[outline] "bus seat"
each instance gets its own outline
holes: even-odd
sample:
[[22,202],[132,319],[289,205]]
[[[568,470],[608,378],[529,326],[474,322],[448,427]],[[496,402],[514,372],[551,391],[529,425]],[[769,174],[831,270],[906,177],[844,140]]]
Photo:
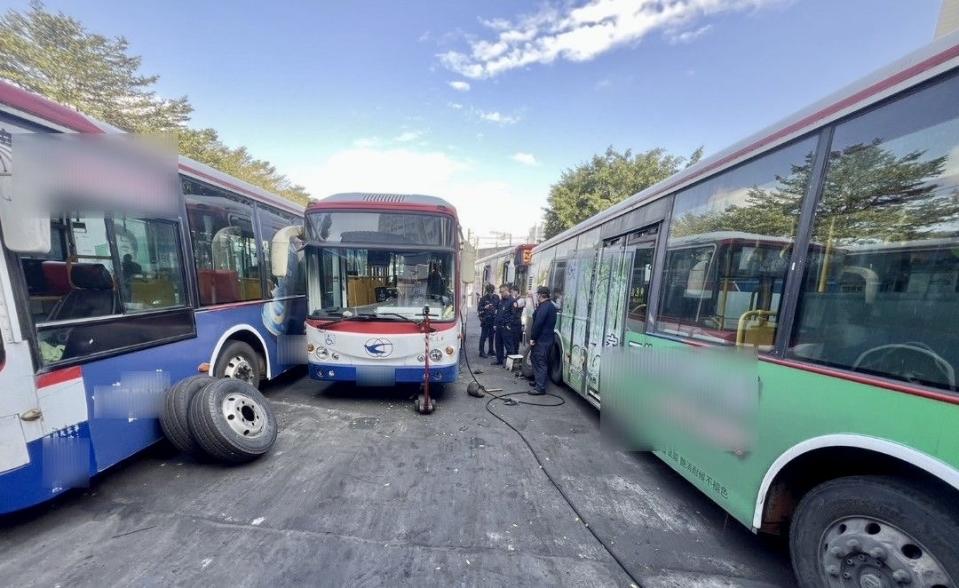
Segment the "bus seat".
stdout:
[[132,301],[143,303],[149,306],[166,307],[175,305],[175,293],[172,281],[165,279],[155,279],[135,278],[130,281],[130,291]]
[[52,321],[76,319],[117,314],[120,310],[111,274],[103,264],[76,263],[70,266],[70,275],[71,289],[53,308],[48,316],[46,321]]
[[262,292],[260,278],[240,278],[241,286],[242,300],[255,300],[261,298]]
[[70,281],[67,268],[67,262],[63,261],[43,261],[41,265],[45,287],[43,293],[51,295],[65,295],[71,290]]
[[240,301],[239,290],[236,272],[229,270],[200,269],[197,273],[200,298],[200,302],[205,305],[235,302]]

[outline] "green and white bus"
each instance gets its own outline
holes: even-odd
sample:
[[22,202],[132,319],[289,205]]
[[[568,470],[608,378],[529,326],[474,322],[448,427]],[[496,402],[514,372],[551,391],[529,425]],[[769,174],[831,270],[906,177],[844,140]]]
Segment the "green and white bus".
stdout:
[[560,309],[550,361],[550,378],[577,391],[634,439],[642,439],[655,454],[753,531],[788,535],[794,571],[803,586],[959,586],[959,204],[959,35],[951,35],[536,246],[531,271],[535,285],[551,286]]

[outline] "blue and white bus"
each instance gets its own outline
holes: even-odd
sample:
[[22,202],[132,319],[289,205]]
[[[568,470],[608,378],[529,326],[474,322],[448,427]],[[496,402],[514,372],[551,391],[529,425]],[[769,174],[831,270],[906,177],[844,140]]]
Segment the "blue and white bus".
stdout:
[[[168,188],[136,194],[140,179],[131,168],[105,169],[47,170],[64,181],[63,193],[90,182],[117,187],[133,201],[148,204],[137,212],[118,206],[53,209],[32,224],[17,207],[30,204],[25,194],[17,194],[18,169],[24,173],[30,141],[121,136],[112,127],[0,81],[0,227],[4,260],[0,271],[0,515],[40,503],[68,489],[87,485],[91,477],[159,440],[162,434],[157,418],[164,390],[178,380],[199,373],[242,379],[257,385],[305,361],[305,280],[301,254],[293,244],[273,240],[280,229],[304,222],[302,207],[194,161],[170,156]],[[269,271],[272,248],[288,246],[287,274],[276,277]]]

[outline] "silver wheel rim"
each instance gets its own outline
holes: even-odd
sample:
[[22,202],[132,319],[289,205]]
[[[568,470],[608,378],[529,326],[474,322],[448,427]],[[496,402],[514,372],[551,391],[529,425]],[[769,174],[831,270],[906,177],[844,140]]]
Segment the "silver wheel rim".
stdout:
[[244,437],[252,438],[260,435],[263,431],[265,423],[265,412],[262,406],[254,399],[243,394],[229,394],[224,399],[221,406],[222,413],[227,423],[235,432]]
[[252,385],[256,385],[256,371],[248,360],[243,356],[237,355],[230,358],[226,363],[223,375],[228,378],[240,380],[248,383]]
[[930,588],[948,587],[955,588],[956,584],[935,556],[913,537],[896,526],[875,518],[864,516],[840,518],[827,528],[821,539],[821,564],[824,578],[829,587],[890,588],[902,586]]

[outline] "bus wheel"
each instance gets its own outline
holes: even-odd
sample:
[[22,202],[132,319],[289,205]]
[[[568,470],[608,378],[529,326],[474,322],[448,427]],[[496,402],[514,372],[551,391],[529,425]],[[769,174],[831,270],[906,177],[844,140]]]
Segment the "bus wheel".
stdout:
[[563,384],[562,378],[563,378],[561,350],[557,344],[554,344],[550,350],[548,357],[548,374],[550,381],[554,384],[559,385]]
[[234,340],[228,343],[221,351],[214,367],[214,376],[222,378],[228,378],[240,380],[254,386],[258,386],[264,375],[260,368],[261,363],[259,354],[248,344],[242,341]]
[[160,425],[167,439],[179,450],[185,452],[196,452],[198,448],[189,431],[188,416],[190,403],[192,399],[198,392],[216,379],[206,375],[196,375],[182,380],[177,383],[166,392],[163,407],[160,413]]
[[790,549],[794,570],[802,587],[872,586],[897,586],[924,587],[958,586],[959,573],[959,511],[946,505],[948,499],[942,496],[936,501],[920,486],[895,477],[873,476],[854,476],[828,481],[812,489],[799,503],[790,527]]
[[190,430],[198,446],[211,457],[229,463],[240,463],[252,460],[268,452],[275,442],[277,435],[277,421],[267,401],[257,389],[245,382],[229,379],[220,379],[206,386],[195,396],[190,406],[189,420]]

